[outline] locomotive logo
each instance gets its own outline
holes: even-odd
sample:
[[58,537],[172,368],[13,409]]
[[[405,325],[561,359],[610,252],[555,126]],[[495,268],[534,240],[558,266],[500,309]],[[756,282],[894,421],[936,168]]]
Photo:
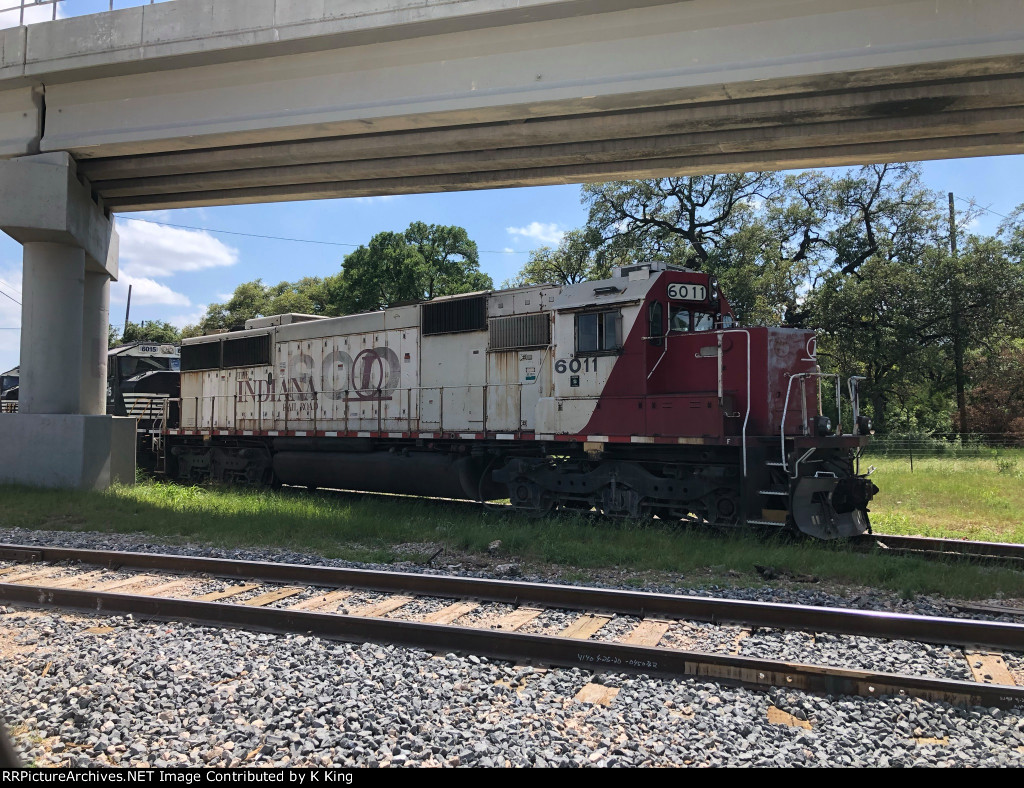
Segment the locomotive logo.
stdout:
[[238,398],[242,403],[250,396],[259,401],[287,401],[291,404],[315,400],[318,396],[334,400],[361,401],[390,401],[398,387],[401,371],[399,356],[391,349],[386,347],[363,349],[354,359],[345,351],[334,351],[324,357],[321,366],[323,388],[318,392],[313,372],[315,360],[307,354],[296,354],[289,359],[285,374],[285,365],[281,366],[279,380],[238,380]]
[[398,387],[401,371],[399,357],[392,349],[385,347],[363,349],[354,359],[345,351],[334,351],[325,357],[322,364],[322,372],[325,385],[324,396],[336,400],[361,401],[389,401]]

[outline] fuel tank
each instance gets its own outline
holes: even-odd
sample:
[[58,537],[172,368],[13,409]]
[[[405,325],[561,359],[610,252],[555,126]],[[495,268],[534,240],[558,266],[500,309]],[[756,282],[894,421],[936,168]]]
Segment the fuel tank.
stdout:
[[387,451],[367,452],[282,451],[273,456],[273,470],[283,484],[436,497],[478,500],[488,500],[507,497],[507,487],[492,483],[487,459],[464,457],[426,452],[395,452]]

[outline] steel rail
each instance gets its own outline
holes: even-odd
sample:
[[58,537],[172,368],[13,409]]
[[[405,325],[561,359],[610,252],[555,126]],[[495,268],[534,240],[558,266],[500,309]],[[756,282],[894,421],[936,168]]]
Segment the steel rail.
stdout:
[[869,696],[901,695],[964,706],[976,705],[1009,708],[1024,706],[1024,687],[909,676],[735,656],[686,651],[602,641],[583,640],[390,619],[207,602],[193,600],[0,583],[0,593],[6,601],[28,606],[66,609],[110,615],[130,614],[147,618],[282,633],[299,633],[352,642],[376,642],[434,651],[470,653],[495,659],[582,668],[590,670],[636,673],[669,678],[693,677],[762,689],[780,686],[820,694]]
[[879,544],[884,548],[903,551],[916,551],[968,557],[997,558],[1024,560],[1024,544],[1012,543],[986,542],[913,536],[890,535],[877,533],[869,536],[861,537],[860,541]]
[[0,544],[0,559],[19,561],[74,561],[99,566],[199,573],[216,576],[325,587],[354,587],[381,592],[450,598],[468,598],[492,602],[611,613],[630,616],[678,619],[917,641],[971,647],[1024,651],[1024,624],[762,602],[462,577],[172,555],[10,545]]
[[1024,608],[977,603],[955,603],[955,607],[962,612],[979,613],[990,615],[1010,616],[1019,618],[1024,617]]

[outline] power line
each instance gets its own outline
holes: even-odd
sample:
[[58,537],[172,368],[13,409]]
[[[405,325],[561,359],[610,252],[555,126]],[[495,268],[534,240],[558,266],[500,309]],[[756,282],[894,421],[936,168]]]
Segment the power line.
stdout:
[[956,200],[961,200],[968,203],[971,207],[976,208],[1004,219],[1009,220],[1010,217],[995,211],[978,203],[972,198],[964,198],[958,195],[954,195]]
[[19,306],[22,306],[21,302],[16,299],[4,291],[0,289],[0,295],[4,296]]
[[[358,248],[364,244],[347,243],[321,240],[267,235],[178,224],[134,217],[120,216],[119,219],[189,230],[254,238],[259,239],[342,247],[349,248]],[[490,254],[530,254],[526,251],[506,250],[478,250],[479,253]]]

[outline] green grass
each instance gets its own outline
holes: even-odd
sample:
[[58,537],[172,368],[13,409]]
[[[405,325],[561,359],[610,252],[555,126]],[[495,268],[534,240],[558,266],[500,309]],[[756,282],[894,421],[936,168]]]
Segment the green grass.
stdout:
[[862,461],[862,465],[873,464],[878,467],[873,479],[881,491],[870,506],[873,525],[878,532],[1024,543],[1024,450],[1009,450],[992,457],[949,458],[941,457],[915,458],[912,472],[908,458],[872,458]]
[[[11,487],[0,489],[0,525],[29,528],[149,534],[169,542],[198,542],[227,547],[282,548],[353,560],[385,563],[399,561],[424,562],[440,546],[447,550],[436,562],[437,566],[463,559],[481,564],[517,560],[574,582],[600,581],[603,571],[614,568],[618,581],[640,586],[647,578],[684,586],[708,585],[759,586],[765,583],[754,566],[772,566],[784,577],[812,576],[831,586],[870,586],[910,595],[932,593],[965,598],[1024,597],[1024,572],[951,562],[938,571],[935,563],[920,559],[856,553],[842,545],[682,529],[656,522],[638,523],[596,521],[583,517],[561,517],[538,520],[510,514],[484,511],[475,505],[394,497],[294,490],[276,491],[210,487],[187,487],[146,481],[132,487],[116,487],[104,493],[60,492]],[[496,557],[487,555],[487,546],[497,538],[503,543]]]

